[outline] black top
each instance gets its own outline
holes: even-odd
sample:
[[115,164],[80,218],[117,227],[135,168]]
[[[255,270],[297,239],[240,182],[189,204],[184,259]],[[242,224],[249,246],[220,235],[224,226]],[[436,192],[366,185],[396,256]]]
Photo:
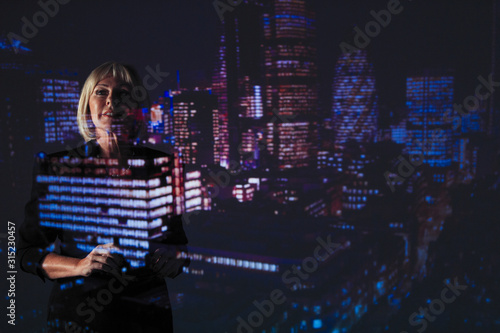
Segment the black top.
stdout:
[[[138,332],[142,329],[151,332],[169,332],[172,328],[170,307],[165,279],[155,274],[151,268],[147,267],[126,272],[94,273],[87,277],[76,277],[56,279],[49,303],[49,332],[62,332],[78,330],[78,326],[99,332],[116,331]],[[47,228],[40,225],[38,208],[42,187],[35,182],[36,176],[42,172],[40,164],[35,162],[33,175],[34,179],[31,197],[25,208],[25,219],[19,230],[19,239],[17,252],[22,270],[37,275],[45,281],[46,276],[41,266],[44,258],[48,253],[55,252],[54,242],[59,241],[59,254],[80,259],[86,257],[87,253],[72,246],[73,238],[71,232],[64,229]],[[175,216],[169,222],[169,228],[160,244],[151,244],[150,252],[164,244],[177,250],[186,251],[187,238],[183,230],[181,216]],[[53,157],[99,157],[101,150],[95,139],[77,148],[48,155],[49,159]],[[150,148],[139,146],[126,146],[120,150],[127,156],[153,158],[171,155]],[[184,267],[189,264],[189,260],[175,259],[183,262]],[[50,167],[45,166],[43,172],[51,172]],[[176,275],[182,272],[181,266]]]

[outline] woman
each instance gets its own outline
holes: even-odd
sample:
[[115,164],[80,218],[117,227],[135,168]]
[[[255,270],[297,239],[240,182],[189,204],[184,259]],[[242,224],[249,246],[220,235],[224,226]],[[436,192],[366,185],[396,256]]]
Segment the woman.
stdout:
[[[164,277],[176,277],[190,261],[177,258],[177,253],[184,250],[187,239],[184,233],[180,216],[176,216],[164,222],[161,237],[155,238],[155,243],[149,242],[149,254],[145,259],[146,266],[133,270],[123,255],[117,236],[113,242],[101,243],[95,239],[110,239],[90,234],[86,235],[67,228],[69,221],[63,221],[58,227],[50,226],[40,218],[49,189],[38,181],[33,186],[31,199],[26,207],[24,224],[20,228],[18,251],[21,267],[24,271],[38,275],[43,280],[47,278],[55,281],[49,304],[48,326],[50,332],[82,331],[87,332],[172,332],[171,311]],[[89,171],[82,161],[112,161],[120,167],[112,170],[122,170],[126,173],[106,173],[105,177],[122,176],[127,173],[127,158],[141,158],[147,160],[162,158],[173,160],[169,154],[133,144],[139,140],[144,126],[141,107],[147,107],[147,95],[135,70],[128,66],[113,62],[107,62],[92,71],[82,89],[77,116],[79,129],[86,143],[76,149],[44,156],[35,165],[35,180],[38,175],[82,174]],[[89,252],[81,245],[99,244]],[[64,165],[59,161],[66,161],[73,157],[72,164]],[[65,205],[54,205],[56,210]],[[78,200],[84,200],[86,196],[81,196]]]

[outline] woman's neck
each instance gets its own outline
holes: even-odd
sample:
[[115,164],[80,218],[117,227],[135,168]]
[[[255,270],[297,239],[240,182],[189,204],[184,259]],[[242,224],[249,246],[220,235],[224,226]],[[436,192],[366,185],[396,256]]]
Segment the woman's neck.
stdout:
[[131,149],[131,145],[127,143],[118,141],[107,137],[101,137],[97,139],[97,143],[100,149],[99,158],[115,158],[120,160],[129,156],[132,154],[133,156],[133,151]]
[[111,132],[106,133],[98,133],[97,139],[97,143],[99,144],[101,152],[100,151],[100,156],[104,158],[115,158],[120,157],[120,149],[116,135]]

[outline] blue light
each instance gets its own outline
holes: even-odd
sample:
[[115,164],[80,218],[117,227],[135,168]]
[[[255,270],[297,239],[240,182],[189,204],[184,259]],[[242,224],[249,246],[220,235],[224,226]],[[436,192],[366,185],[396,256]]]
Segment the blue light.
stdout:
[[313,327],[314,329],[318,329],[322,327],[322,320],[320,319],[317,319],[313,320]]
[[31,53],[31,49],[21,45],[21,41],[12,38],[11,40],[12,44],[10,45],[6,44],[8,43],[2,43],[4,42],[0,41],[0,49],[9,49],[13,48],[20,49],[24,51],[30,51]]
[[290,15],[276,15],[276,18],[286,18],[291,19],[289,18],[296,19],[305,19],[305,17],[304,16]]

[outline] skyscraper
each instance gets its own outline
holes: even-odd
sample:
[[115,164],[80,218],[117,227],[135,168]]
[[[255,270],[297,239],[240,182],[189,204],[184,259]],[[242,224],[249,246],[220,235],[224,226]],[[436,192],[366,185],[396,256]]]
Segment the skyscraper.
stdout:
[[105,159],[90,157],[79,158],[53,157],[49,158],[41,152],[37,157],[43,171],[36,176],[36,181],[41,189],[39,211],[40,226],[64,230],[72,233],[76,248],[84,253],[91,252],[98,244],[113,243],[119,247],[133,268],[145,266],[146,255],[150,248],[150,242],[162,238],[170,228],[169,219],[184,212],[184,181],[182,169],[177,158],[170,156],[151,158],[136,156],[127,160],[125,166],[120,166],[118,159]]
[[343,149],[347,140],[353,140],[362,143],[368,143],[374,141],[377,129],[378,113],[377,96],[375,88],[375,79],[373,65],[368,62],[367,52],[362,50],[350,55],[346,54],[342,54],[338,60],[335,69],[335,76],[333,86],[333,96],[332,111],[333,126],[335,133],[335,143],[336,147]]
[[148,129],[148,142],[155,144],[166,144],[170,148],[165,150],[170,150],[174,144],[173,117],[173,110],[172,103],[173,95],[171,95],[171,91],[165,91],[164,96],[159,97],[157,101],[150,106],[150,115],[147,117],[148,121],[147,131]]
[[208,165],[216,163],[215,158],[219,152],[216,148],[215,144],[219,139],[219,121],[217,105],[217,97],[213,95],[208,91],[184,91],[173,96],[173,129],[175,140],[175,148],[179,151],[181,159],[181,163],[187,164]]
[[225,33],[222,33],[220,37],[220,43],[218,53],[218,57],[215,70],[213,77],[213,82],[212,86],[213,92],[217,95],[218,99],[220,114],[218,115],[220,126],[219,130],[220,140],[215,143],[214,147],[218,152],[218,158],[216,162],[223,166],[229,165],[229,154],[228,121],[228,99],[231,100],[234,93],[231,89],[234,80],[228,79],[228,59],[229,58],[226,42],[226,38]]
[[445,167],[451,165],[452,157],[452,123],[444,116],[446,111],[452,109],[453,95],[454,90],[453,86],[454,78],[449,75],[445,75],[426,71],[422,75],[414,76],[407,78],[407,105],[408,111],[406,152],[411,156],[422,156],[423,162],[432,167]]
[[318,107],[317,60],[315,40],[316,36],[315,15],[311,7],[311,3],[303,0],[274,0],[264,15],[265,58],[266,106],[267,121],[277,117],[281,120],[266,125],[272,128],[267,130],[268,142],[272,142],[272,147],[268,146],[268,150],[274,157],[278,167],[282,169],[309,166],[313,152],[317,147],[316,129],[317,123]]
[[218,97],[219,109],[219,139],[216,144],[218,164],[226,168],[230,161],[241,162],[240,147],[244,139],[241,133],[246,133],[251,130],[254,142],[261,128],[258,119],[262,118],[263,109],[262,73],[263,55],[262,48],[263,44],[262,15],[262,2],[255,0],[247,0],[240,4],[236,10],[224,13],[224,21],[221,28],[218,54],[213,77],[213,92]]
[[[29,186],[29,181],[26,175],[26,170],[22,166],[32,165],[34,152],[42,150],[53,149],[54,144],[75,144],[79,137],[76,119],[77,107],[79,94],[77,74],[74,70],[60,69],[55,70],[42,62],[38,62],[30,49],[20,45],[16,54],[13,47],[7,40],[0,36],[0,134],[3,139],[0,145],[0,171],[3,175],[1,183],[6,196],[11,196],[13,192],[20,195],[26,193],[21,186]],[[24,199],[11,201],[21,204]]]
[[76,79],[72,79],[68,77],[50,75],[51,77],[42,78],[40,90],[41,96],[40,101],[44,119],[44,139],[46,143],[56,143],[75,142],[79,137],[79,133],[77,121],[77,113],[79,98],[79,83]]

